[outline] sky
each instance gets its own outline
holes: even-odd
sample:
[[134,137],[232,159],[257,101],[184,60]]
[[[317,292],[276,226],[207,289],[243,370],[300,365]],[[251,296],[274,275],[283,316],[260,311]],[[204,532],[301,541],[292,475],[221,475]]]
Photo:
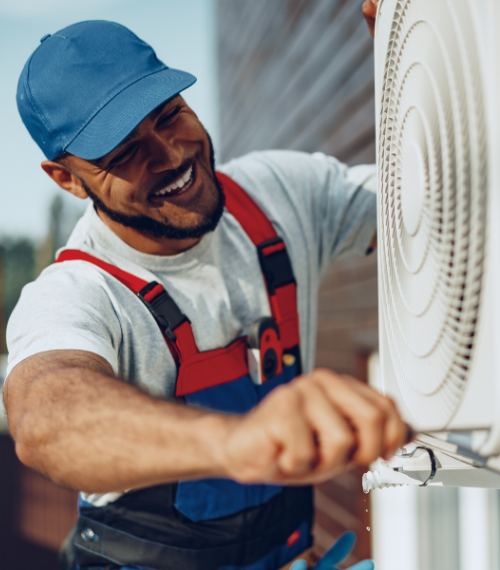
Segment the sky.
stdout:
[[217,149],[219,136],[218,127],[215,5],[215,0],[84,0],[0,0],[0,170],[0,239],[6,236],[18,237],[25,236],[35,240],[45,237],[48,226],[48,205],[56,192],[65,194],[65,209],[73,215],[85,208],[86,203],[59,190],[42,170],[39,163],[45,158],[28,133],[18,114],[15,97],[19,75],[26,61],[39,44],[39,40],[47,33],[53,33],[68,25],[82,20],[97,19],[113,20],[127,26],[142,39],[151,44],[159,57],[167,66],[192,72],[198,79],[196,84],[182,94],[211,134]]

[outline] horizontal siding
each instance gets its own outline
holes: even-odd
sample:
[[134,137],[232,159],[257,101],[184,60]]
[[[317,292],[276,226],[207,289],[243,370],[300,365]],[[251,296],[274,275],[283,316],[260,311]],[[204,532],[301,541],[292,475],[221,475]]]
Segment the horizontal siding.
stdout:
[[[225,161],[253,150],[273,148],[292,148],[309,151],[322,150],[338,156],[348,162],[372,142],[374,135],[373,108],[373,44],[360,13],[362,0],[318,0],[305,2],[281,0],[254,0],[250,3],[237,0],[219,0],[219,50],[221,127],[222,139],[220,151],[221,160]],[[371,148],[370,160],[375,159]]]

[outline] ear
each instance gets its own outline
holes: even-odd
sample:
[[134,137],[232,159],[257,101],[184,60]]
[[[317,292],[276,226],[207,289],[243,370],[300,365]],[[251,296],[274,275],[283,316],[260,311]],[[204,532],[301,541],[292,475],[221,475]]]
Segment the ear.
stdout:
[[42,168],[48,175],[53,180],[62,188],[72,194],[81,199],[86,199],[88,196],[84,188],[80,179],[70,170],[65,165],[51,161],[44,161],[40,164]]

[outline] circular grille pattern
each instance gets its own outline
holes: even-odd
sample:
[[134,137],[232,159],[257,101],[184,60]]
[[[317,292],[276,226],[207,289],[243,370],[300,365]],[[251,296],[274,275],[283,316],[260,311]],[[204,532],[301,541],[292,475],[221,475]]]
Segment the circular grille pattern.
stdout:
[[380,238],[380,281],[383,316],[392,361],[402,395],[417,424],[444,427],[456,410],[469,374],[478,317],[486,235],[487,163],[488,158],[483,94],[477,40],[467,0],[401,0],[396,3],[384,71],[378,135]]

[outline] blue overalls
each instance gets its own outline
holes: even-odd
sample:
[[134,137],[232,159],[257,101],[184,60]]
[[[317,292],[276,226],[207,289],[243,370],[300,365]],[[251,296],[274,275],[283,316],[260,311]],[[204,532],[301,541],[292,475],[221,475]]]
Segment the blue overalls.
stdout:
[[[103,507],[97,507],[80,500],[78,522],[72,546],[78,568],[100,570],[241,570],[277,570],[312,545],[313,500],[311,487],[285,487],[278,485],[245,485],[226,479],[212,478],[157,486],[126,493],[117,500]],[[83,260],[95,264],[115,277],[135,293],[158,323],[178,367],[176,398],[182,402],[222,412],[244,414],[251,410],[276,386],[288,382],[301,372],[296,284],[286,246],[266,216],[245,191],[225,175],[217,173],[224,191],[226,206],[255,245],[268,292],[272,318],[261,319],[248,337],[237,338],[228,346],[205,352],[198,351],[190,322],[160,284],[148,283],[82,251],[64,250],[56,262]],[[257,356],[253,367],[248,363],[252,355]]]

